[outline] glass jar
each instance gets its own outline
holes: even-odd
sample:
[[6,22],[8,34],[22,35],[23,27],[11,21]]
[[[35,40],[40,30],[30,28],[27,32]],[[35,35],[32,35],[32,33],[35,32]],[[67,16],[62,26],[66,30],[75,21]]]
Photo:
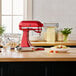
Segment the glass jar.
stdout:
[[61,34],[61,30],[58,30],[57,33],[57,41],[62,41],[60,42],[64,41],[64,37],[62,33]]

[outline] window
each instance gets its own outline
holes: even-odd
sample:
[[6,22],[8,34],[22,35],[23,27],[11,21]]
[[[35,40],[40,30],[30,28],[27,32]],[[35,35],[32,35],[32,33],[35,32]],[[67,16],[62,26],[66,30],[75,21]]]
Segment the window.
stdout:
[[24,20],[26,18],[27,12],[26,14],[27,8],[27,4],[26,6],[27,0],[2,0],[2,24],[5,28],[5,33],[21,33],[21,31],[19,29],[19,25],[20,21]]

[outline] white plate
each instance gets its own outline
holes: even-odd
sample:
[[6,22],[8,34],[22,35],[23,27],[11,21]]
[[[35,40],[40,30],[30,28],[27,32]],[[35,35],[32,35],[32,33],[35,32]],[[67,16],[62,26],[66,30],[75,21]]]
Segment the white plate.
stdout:
[[69,51],[69,48],[64,49],[62,48],[58,49],[60,48],[51,47],[51,50],[58,51],[67,51],[65,52]]

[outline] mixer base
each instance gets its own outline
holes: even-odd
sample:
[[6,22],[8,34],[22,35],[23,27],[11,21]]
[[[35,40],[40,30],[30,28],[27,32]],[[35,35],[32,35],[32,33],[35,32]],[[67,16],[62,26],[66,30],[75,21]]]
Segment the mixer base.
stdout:
[[23,52],[33,52],[34,51],[32,47],[17,47],[17,50]]
[[17,47],[17,50],[23,52],[27,52],[40,51],[44,51],[44,48],[40,47]]

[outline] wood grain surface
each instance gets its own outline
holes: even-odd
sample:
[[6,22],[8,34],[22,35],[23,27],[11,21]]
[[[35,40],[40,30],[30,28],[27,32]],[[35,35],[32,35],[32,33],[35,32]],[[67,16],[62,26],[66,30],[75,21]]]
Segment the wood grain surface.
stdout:
[[76,40],[69,40],[71,41],[63,42],[52,42],[40,41],[31,41],[32,46],[50,46],[59,45],[63,45],[72,46],[76,46]]
[[8,50],[1,50],[2,52],[0,54],[0,62],[18,62],[31,61],[76,61],[76,48],[69,48],[69,49],[68,53],[49,53],[50,49],[51,48],[45,48],[45,51],[41,51],[27,52],[17,52],[17,50],[12,50],[14,51]]

